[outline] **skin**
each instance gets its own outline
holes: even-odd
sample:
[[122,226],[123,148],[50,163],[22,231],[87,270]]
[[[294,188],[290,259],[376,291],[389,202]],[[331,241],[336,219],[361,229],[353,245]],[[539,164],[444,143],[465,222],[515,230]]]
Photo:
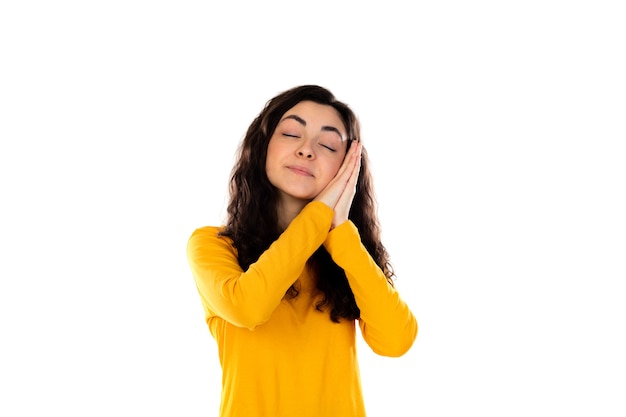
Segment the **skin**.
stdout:
[[311,201],[321,201],[335,211],[331,229],[347,221],[350,207],[356,191],[356,184],[360,167],[361,143],[356,143],[346,152],[348,140],[345,127],[338,112],[331,106],[323,105],[309,101],[302,101],[293,107],[284,114],[269,142],[267,151],[266,170],[269,180],[279,191],[278,214],[279,223],[284,229],[302,209]]

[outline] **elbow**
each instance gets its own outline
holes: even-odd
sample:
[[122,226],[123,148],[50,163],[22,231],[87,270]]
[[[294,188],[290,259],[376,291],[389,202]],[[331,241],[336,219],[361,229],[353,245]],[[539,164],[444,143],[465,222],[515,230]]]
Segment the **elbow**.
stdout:
[[402,340],[397,343],[390,343],[378,350],[374,349],[374,352],[382,356],[393,357],[400,357],[404,355],[409,351],[413,344],[415,339]]
[[212,301],[214,307],[214,311],[226,321],[238,327],[253,330],[257,327],[267,322],[271,317],[276,306],[265,299],[260,299],[254,294],[251,296],[248,291],[243,291],[237,284],[231,287],[225,286],[218,291],[219,297],[213,297]]
[[418,333],[418,326],[417,322],[414,318],[407,327],[406,332],[406,338],[403,343],[399,344],[395,352],[394,356],[398,357],[403,355],[409,351],[414,344]]
[[382,356],[391,357],[400,357],[406,354],[412,347],[416,339],[418,331],[418,327],[417,322],[413,319],[402,332],[397,333],[398,336],[393,338],[388,338],[382,343],[375,345],[369,345],[375,353]]
[[246,310],[242,309],[237,311],[233,311],[229,316],[222,318],[236,326],[241,328],[245,328],[252,331],[257,327],[267,322],[271,316],[271,312],[270,315],[263,311],[255,310]]

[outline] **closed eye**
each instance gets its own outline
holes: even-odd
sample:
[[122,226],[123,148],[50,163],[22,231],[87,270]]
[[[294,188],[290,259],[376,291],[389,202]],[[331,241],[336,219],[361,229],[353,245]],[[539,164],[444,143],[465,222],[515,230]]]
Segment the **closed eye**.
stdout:
[[327,145],[322,144],[320,145],[332,152],[336,152],[337,151],[333,148]]
[[283,136],[294,138],[300,138],[298,137],[300,136],[291,134],[285,133],[283,133]]

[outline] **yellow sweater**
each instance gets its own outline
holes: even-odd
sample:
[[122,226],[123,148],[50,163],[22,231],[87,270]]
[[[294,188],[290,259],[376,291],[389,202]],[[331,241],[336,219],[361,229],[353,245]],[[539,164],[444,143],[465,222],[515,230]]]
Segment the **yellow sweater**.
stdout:
[[[356,351],[355,322],[342,319],[340,323],[333,323],[328,314],[316,310],[315,305],[320,296],[305,265],[309,257],[323,244],[336,263],[344,269],[361,313],[359,323],[365,342],[379,355],[400,356],[410,348],[417,334],[417,321],[365,249],[355,226],[350,220],[329,231],[334,211],[321,202],[310,202],[262,256],[244,272],[238,264],[236,251],[230,239],[218,236],[219,227],[205,227],[195,230],[189,240],[187,250],[189,262],[200,296],[209,329],[217,343],[222,372],[222,395],[220,416],[225,417],[359,417],[365,415]],[[300,294],[294,298],[285,297],[285,292],[298,279]]]

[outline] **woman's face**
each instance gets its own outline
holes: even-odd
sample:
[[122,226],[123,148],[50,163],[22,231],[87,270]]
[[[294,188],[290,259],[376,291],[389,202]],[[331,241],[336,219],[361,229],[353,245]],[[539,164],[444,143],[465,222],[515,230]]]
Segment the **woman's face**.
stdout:
[[345,157],[347,148],[347,139],[346,130],[339,114],[332,106],[319,104],[311,101],[302,101],[293,107],[284,114],[277,126],[268,144],[266,163],[266,172],[269,180],[279,191],[281,199],[294,199],[309,201],[320,193],[337,173]]

